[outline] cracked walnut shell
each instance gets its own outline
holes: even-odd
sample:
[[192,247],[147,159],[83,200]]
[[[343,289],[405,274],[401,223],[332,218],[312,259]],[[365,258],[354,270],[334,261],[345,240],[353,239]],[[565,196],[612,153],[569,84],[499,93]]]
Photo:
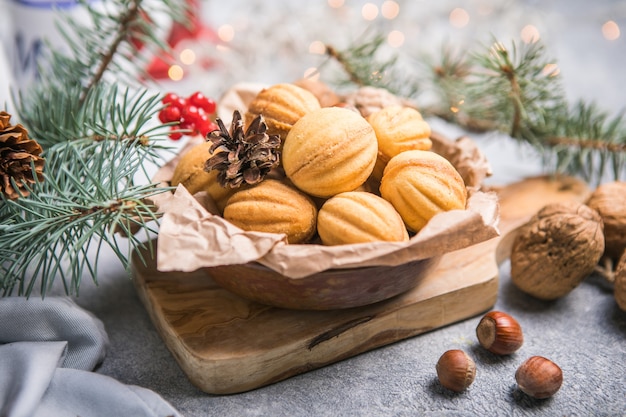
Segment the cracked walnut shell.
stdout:
[[617,265],[615,272],[614,293],[614,297],[618,305],[621,310],[626,311],[626,249],[622,255]]
[[599,214],[585,204],[573,201],[549,204],[543,208],[522,227],[514,240],[511,255],[511,278],[514,285],[527,294],[543,300],[553,300],[566,295],[582,282],[595,268],[604,251],[603,223]]
[[594,190],[586,204],[597,211],[603,219],[605,242],[605,255],[617,261],[626,248],[626,182],[622,181],[615,181],[602,184]]

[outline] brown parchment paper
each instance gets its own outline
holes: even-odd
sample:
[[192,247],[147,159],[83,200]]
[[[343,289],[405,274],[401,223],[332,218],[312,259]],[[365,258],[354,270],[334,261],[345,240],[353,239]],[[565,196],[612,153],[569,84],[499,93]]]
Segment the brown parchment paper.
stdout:
[[[499,234],[497,226],[499,216],[497,196],[493,193],[479,191],[479,183],[492,172],[488,163],[472,141],[465,138],[452,142],[439,135],[433,138],[437,152],[449,158],[466,180],[470,194],[466,210],[455,210],[441,213],[432,218],[424,228],[407,242],[379,242],[332,246],[316,244],[288,244],[284,235],[243,231],[216,214],[215,207],[209,196],[202,192],[193,196],[180,184],[174,193],[162,194],[155,202],[163,215],[158,235],[157,256],[157,269],[161,271],[180,271],[189,272],[205,267],[240,264],[255,261],[290,278],[302,277],[333,268],[350,268],[383,265],[393,266],[416,260],[438,256],[491,239]],[[219,105],[225,120],[233,109],[245,110],[247,103],[262,86],[254,84],[235,85],[223,98]],[[164,182],[169,181],[179,157],[203,139],[193,137],[178,156],[162,167],[155,176],[155,181]]]

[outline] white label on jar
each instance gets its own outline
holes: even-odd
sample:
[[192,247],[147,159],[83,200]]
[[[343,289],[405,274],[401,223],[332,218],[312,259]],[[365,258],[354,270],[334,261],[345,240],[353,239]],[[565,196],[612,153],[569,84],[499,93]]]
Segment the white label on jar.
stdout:
[[65,45],[65,41],[55,25],[61,24],[62,17],[60,13],[68,13],[74,18],[87,17],[87,12],[82,5],[73,0],[11,0],[10,12],[12,17],[13,35],[13,44],[10,50],[13,76],[18,88],[23,88],[38,80],[40,76],[38,69],[38,64],[47,42],[51,47],[56,49],[61,48]]

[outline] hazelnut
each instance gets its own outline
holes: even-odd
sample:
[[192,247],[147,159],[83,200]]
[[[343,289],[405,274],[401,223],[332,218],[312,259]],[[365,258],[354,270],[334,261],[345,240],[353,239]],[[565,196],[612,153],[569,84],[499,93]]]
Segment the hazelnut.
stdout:
[[442,386],[455,392],[460,392],[464,390],[472,384],[475,378],[476,370],[475,362],[462,350],[455,349],[446,351],[437,362],[436,367],[438,378]]
[[516,381],[520,390],[530,396],[539,399],[549,398],[559,390],[562,384],[563,376],[561,368],[549,359],[539,356],[532,356],[520,365],[515,374]]
[[523,335],[521,327],[517,321],[508,314],[498,311],[492,311],[483,316],[476,329],[476,334],[480,345],[492,353],[500,355],[508,355],[518,350],[523,345]]

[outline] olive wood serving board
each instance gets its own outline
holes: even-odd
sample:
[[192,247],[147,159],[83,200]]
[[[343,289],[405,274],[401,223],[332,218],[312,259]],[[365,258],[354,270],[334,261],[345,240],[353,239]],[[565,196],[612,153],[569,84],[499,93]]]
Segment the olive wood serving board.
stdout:
[[153,260],[144,266],[134,253],[133,264],[134,282],[139,296],[166,345],[192,383],[205,392],[213,394],[231,394],[255,389],[359,354],[395,342],[477,315],[490,309],[496,302],[499,284],[497,250],[505,235],[520,225],[547,203],[565,200],[583,201],[589,193],[584,183],[568,177],[556,179],[537,177],[495,189],[500,199],[500,237],[443,256],[436,269],[423,279],[417,287],[397,297],[371,305],[343,310],[319,311],[298,311],[265,306],[239,297],[217,286],[203,270],[190,273],[157,271]]

